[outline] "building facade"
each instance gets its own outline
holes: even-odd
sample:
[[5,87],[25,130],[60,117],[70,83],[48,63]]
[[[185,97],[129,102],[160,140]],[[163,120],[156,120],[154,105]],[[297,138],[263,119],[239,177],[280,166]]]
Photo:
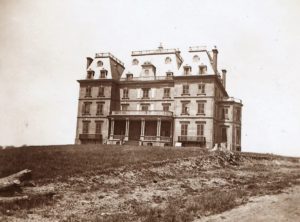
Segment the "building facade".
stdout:
[[229,96],[226,90],[226,70],[217,71],[218,51],[215,47],[210,51],[205,47],[190,47],[184,61],[178,49],[165,49],[161,46],[156,50],[133,51],[131,55],[131,65],[125,69],[124,63],[109,53],[97,53],[94,58],[87,57],[87,68],[85,78],[78,81],[80,85],[76,136],[75,143],[80,144],[94,143],[117,144],[128,144],[162,146],[194,146],[210,148],[220,144],[231,150],[241,150],[241,131],[242,101]]

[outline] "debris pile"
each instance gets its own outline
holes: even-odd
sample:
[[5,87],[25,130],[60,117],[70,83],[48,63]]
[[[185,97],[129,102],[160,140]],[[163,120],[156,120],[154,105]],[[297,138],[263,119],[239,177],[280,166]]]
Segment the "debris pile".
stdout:
[[52,198],[55,193],[53,188],[51,188],[47,187],[46,189],[42,187],[36,187],[35,185],[31,180],[32,174],[31,170],[26,169],[19,172],[3,178],[0,178],[0,205],[13,203],[25,201],[29,201],[35,199],[35,200],[39,198]]

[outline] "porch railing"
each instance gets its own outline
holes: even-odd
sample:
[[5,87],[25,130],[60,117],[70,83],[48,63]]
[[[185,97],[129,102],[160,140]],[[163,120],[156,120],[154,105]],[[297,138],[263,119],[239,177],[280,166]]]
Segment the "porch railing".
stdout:
[[125,135],[113,135],[113,139],[123,140],[125,137]]
[[206,138],[202,136],[178,136],[178,141],[181,142],[206,142]]
[[171,142],[171,138],[170,137],[162,136],[160,138],[161,141]]
[[86,139],[101,140],[102,138],[102,134],[79,134],[79,139]]
[[144,136],[144,140],[155,141],[157,137],[155,136]]
[[146,111],[138,110],[122,110],[120,111],[112,111],[111,115],[126,115],[139,116],[143,115],[147,116],[148,115],[165,116],[173,116],[173,112],[167,111],[151,110]]

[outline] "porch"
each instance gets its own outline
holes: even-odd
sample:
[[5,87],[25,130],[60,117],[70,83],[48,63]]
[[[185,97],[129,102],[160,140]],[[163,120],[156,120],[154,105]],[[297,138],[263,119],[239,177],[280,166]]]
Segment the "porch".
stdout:
[[140,145],[161,146],[172,145],[173,120],[172,116],[172,112],[156,111],[113,111],[110,117],[110,129],[109,144],[132,144],[133,142]]

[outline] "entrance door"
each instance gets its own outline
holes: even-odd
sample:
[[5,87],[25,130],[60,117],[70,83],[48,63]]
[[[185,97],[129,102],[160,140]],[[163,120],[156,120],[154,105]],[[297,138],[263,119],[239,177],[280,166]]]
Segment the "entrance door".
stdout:
[[140,139],[141,131],[141,121],[130,121],[129,124],[129,140],[138,140]]

